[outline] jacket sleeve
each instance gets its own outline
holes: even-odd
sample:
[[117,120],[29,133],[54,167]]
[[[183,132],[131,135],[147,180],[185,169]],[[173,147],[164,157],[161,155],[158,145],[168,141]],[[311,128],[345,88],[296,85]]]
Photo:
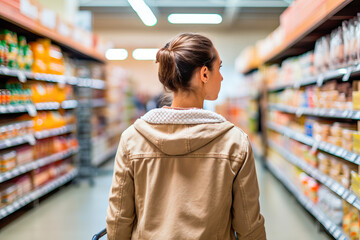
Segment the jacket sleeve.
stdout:
[[232,214],[232,225],[237,234],[239,240],[265,240],[266,236],[263,216],[260,214],[259,195],[259,190],[256,173],[253,152],[248,138],[243,142],[244,146],[242,150],[246,152],[243,163],[238,172],[233,183],[233,187],[232,191],[233,195]]
[[131,239],[133,224],[135,219],[134,194],[134,187],[133,170],[127,154],[123,138],[121,138],[118,150],[115,158],[113,179],[109,195],[109,202],[106,220],[107,236],[109,240],[127,240]]

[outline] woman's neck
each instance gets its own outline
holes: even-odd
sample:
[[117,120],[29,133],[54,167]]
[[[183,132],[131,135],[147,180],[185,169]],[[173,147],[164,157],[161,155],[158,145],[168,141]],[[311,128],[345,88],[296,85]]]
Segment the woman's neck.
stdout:
[[191,92],[183,92],[177,91],[179,92],[174,93],[174,95],[171,107],[176,108],[203,108],[203,106],[204,98],[198,95]]

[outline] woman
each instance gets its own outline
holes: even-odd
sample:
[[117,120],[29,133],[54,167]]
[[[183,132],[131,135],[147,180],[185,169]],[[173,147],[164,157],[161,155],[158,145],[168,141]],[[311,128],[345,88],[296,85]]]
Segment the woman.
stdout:
[[209,39],[199,34],[186,33],[178,36],[157,52],[156,60],[159,64],[159,79],[165,88],[173,92],[173,101],[171,106],[152,110],[139,119],[122,134],[115,162],[114,176],[110,192],[107,220],[108,240],[133,239],[176,240],[189,239],[226,240],[235,238],[235,230],[239,239],[254,240],[266,239],[263,217],[260,213],[258,198],[259,193],[252,150],[247,135],[241,130],[216,113],[202,109],[204,100],[216,100],[218,95],[223,78],[220,72],[221,60],[217,51]]

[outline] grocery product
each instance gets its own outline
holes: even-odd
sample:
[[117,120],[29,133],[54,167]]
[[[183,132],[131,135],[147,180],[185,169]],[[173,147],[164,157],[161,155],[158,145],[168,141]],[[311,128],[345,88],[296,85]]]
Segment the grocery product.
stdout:
[[5,172],[10,170],[16,167],[16,151],[15,151],[11,150],[13,151],[0,152],[0,172]]
[[5,30],[0,30],[0,65],[9,66],[7,67],[25,70],[30,71],[33,61],[33,55],[30,47],[27,43],[25,37],[21,36],[17,37],[17,34],[8,30],[4,29]]
[[16,80],[8,80],[6,84],[4,89],[0,89],[0,105],[13,105],[28,104],[32,103],[31,97],[32,93],[30,89],[27,89],[21,84]]
[[32,71],[36,73],[44,73],[62,75],[65,73],[65,68],[62,51],[58,46],[51,44],[51,41],[48,39],[39,39],[36,41],[30,43],[34,58],[34,61],[32,67]]

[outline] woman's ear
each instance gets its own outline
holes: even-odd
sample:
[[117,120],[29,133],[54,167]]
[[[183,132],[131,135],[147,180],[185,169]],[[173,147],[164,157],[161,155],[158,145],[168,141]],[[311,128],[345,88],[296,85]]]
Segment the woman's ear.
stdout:
[[204,84],[207,83],[209,77],[208,74],[209,76],[209,71],[208,67],[204,66],[202,68],[201,66],[200,72],[200,76],[201,80]]

